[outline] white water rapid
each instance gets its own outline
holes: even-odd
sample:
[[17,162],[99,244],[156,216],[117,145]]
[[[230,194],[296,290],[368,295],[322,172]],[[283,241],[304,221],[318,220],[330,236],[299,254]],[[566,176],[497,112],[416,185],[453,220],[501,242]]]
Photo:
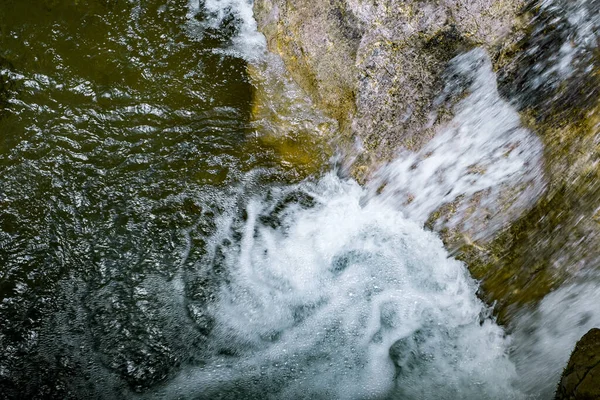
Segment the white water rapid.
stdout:
[[221,230],[213,239],[208,259],[217,260],[227,272],[215,303],[207,309],[216,322],[210,337],[210,347],[217,353],[206,366],[182,372],[158,397],[214,398],[223,393],[239,398],[350,399],[384,398],[393,395],[408,399],[477,399],[522,398],[512,384],[516,377],[515,368],[506,355],[509,342],[502,329],[489,318],[488,308],[474,295],[477,288],[463,264],[449,257],[438,237],[407,218],[390,203],[375,198],[366,205],[360,205],[365,192],[357,183],[341,180],[331,172],[316,184],[303,184],[295,188],[273,189],[265,197],[255,196],[248,201],[242,216],[221,221]]
[[[271,53],[254,17],[252,0],[9,0],[2,3],[0,22],[0,399],[97,400],[552,400],[575,343],[592,328],[600,328],[600,184],[600,149],[599,88],[600,0],[473,1],[261,0],[259,20],[276,52]],[[335,83],[340,93],[321,95],[321,105],[343,98],[339,121],[319,108],[302,86],[317,90]],[[527,3],[512,31],[508,33],[512,11]],[[356,116],[348,116],[350,91],[357,102]],[[333,69],[347,59],[357,67]],[[408,149],[382,149],[404,141]],[[300,82],[298,72],[317,71]],[[478,260],[468,265],[453,257]]]
[[[240,189],[237,200],[226,201],[228,212],[217,221],[218,230],[209,240],[204,269],[220,270],[217,293],[201,311],[194,311],[213,322],[202,364],[187,368],[149,397],[157,398],[332,399],[524,399],[550,396],[571,348],[584,331],[599,319],[595,312],[583,310],[577,332],[555,320],[563,291],[547,298],[535,313],[522,316],[521,329],[511,338],[490,316],[490,309],[476,297],[477,283],[470,277],[465,265],[449,256],[437,235],[422,228],[429,215],[441,206],[460,198],[481,195],[480,206],[488,212],[498,206],[504,189],[517,188],[508,204],[519,211],[530,206],[543,190],[542,145],[533,133],[521,126],[518,112],[498,94],[495,76],[485,50],[476,49],[451,61],[449,82],[439,101],[461,89],[468,94],[456,104],[454,120],[418,153],[402,152],[395,161],[382,168],[367,188],[330,172],[316,182],[257,190]],[[204,4],[219,21],[222,9],[234,10],[244,26],[232,49],[253,60],[265,50],[263,37],[257,34],[249,2],[231,0]],[[544,344],[553,337],[560,341],[560,350],[548,353]],[[499,228],[492,212],[482,236]],[[548,330],[549,322],[559,330],[568,334]],[[508,357],[511,349],[522,355]],[[469,205],[464,202],[459,218]]]

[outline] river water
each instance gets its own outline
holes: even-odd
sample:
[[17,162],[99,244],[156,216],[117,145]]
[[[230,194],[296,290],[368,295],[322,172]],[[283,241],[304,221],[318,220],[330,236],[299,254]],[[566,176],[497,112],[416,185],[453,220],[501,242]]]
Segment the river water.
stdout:
[[[449,256],[437,235],[422,228],[427,216],[442,204],[485,190],[493,206],[500,185],[517,182],[527,187],[515,203],[524,208],[537,199],[545,184],[540,174],[542,146],[535,134],[521,126],[518,112],[498,94],[490,60],[483,50],[477,48],[451,61],[449,91],[460,81],[471,93],[457,104],[454,122],[419,153],[404,154],[377,173],[372,184],[363,188],[345,174],[325,145],[298,143],[297,137],[270,140],[279,125],[258,119],[255,102],[265,82],[277,81],[285,87],[278,100],[288,103],[287,129],[318,130],[330,124],[287,79],[279,62],[266,53],[264,39],[256,30],[251,4],[243,0],[214,1],[3,0],[0,22],[0,398],[72,399],[89,398],[258,399],[501,399],[550,398],[575,340],[600,321],[597,286],[568,287],[548,296],[536,311],[522,316],[521,329],[509,336],[476,295],[477,286],[464,265]],[[556,63],[557,73],[567,74],[572,45]],[[560,316],[568,309],[576,309],[570,321]],[[312,167],[302,152],[321,162]],[[585,303],[576,294],[586,290]]]

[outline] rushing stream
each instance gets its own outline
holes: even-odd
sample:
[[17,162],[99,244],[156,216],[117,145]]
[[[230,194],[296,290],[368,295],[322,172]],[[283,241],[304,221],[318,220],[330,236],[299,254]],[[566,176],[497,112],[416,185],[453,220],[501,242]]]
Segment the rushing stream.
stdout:
[[[297,171],[264,137],[264,124],[253,119],[253,99],[259,89],[248,69],[268,80],[282,68],[267,54],[263,36],[257,32],[250,3],[243,0],[127,0],[0,0],[0,349],[0,398],[71,399],[89,398],[214,399],[550,399],[573,345],[586,330],[600,324],[599,289],[593,284],[565,287],[547,297],[534,312],[524,313],[511,336],[495,322],[490,309],[476,295],[478,286],[464,264],[450,257],[438,236],[422,227],[431,211],[460,197],[486,191],[481,204],[496,208],[503,184],[518,182],[522,192],[511,206],[530,207],[544,189],[541,141],[521,124],[517,110],[499,94],[489,58],[481,48],[459,55],[449,65],[447,83],[439,98],[464,90],[450,126],[417,153],[404,152],[361,187],[332,159],[321,172]],[[568,42],[548,74],[567,75],[577,43]],[[310,102],[290,90],[286,101],[303,105]],[[317,158],[327,159],[327,152],[309,143]],[[590,21],[573,17],[583,31]],[[314,126],[323,126],[324,117],[315,117]],[[571,318],[560,317],[571,308]]]

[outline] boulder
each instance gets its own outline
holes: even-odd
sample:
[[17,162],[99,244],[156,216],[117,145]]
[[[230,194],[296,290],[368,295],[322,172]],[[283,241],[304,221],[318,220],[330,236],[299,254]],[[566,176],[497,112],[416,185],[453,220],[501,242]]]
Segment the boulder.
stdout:
[[341,133],[349,146],[357,145],[365,150],[353,165],[353,174],[363,181],[374,170],[373,166],[392,158],[399,147],[417,150],[435,134],[435,126],[448,120],[447,115],[443,113],[433,116],[434,101],[443,85],[442,76],[447,62],[462,51],[477,46],[482,46],[495,54],[513,28],[522,0],[483,0],[409,1],[389,0],[384,2],[351,0],[314,1],[307,3],[278,0],[256,0],[254,8],[259,27],[266,36],[270,50],[280,54],[295,80],[329,116],[339,120]]
[[[513,182],[504,182],[486,189],[444,197],[437,207],[426,207],[425,226],[440,233],[451,254],[467,263],[473,276],[481,282],[481,298],[494,305],[501,322],[508,322],[516,311],[535,303],[570,278],[600,264],[600,172],[598,135],[600,124],[600,79],[596,32],[600,32],[599,1],[434,0],[316,0],[306,4],[284,0],[256,0],[254,7],[259,29],[266,35],[270,50],[280,55],[292,77],[326,115],[338,121],[335,142],[353,156],[347,162],[348,172],[361,182],[376,182],[375,193],[385,192],[387,181],[375,172],[395,158],[423,161],[429,157],[432,140],[463,124],[475,86],[452,71],[458,56],[480,47],[487,55],[472,65],[491,64],[493,85],[486,89],[500,106],[505,101],[521,116],[514,129],[526,129],[542,143],[539,166],[523,164],[529,171]],[[405,192],[398,202],[407,210],[419,207],[419,193]],[[485,175],[487,168],[474,164],[466,171],[470,176]],[[420,167],[417,161],[404,171]]]
[[564,371],[556,393],[555,400],[594,400],[600,398],[600,329],[592,329],[580,339],[576,346]]

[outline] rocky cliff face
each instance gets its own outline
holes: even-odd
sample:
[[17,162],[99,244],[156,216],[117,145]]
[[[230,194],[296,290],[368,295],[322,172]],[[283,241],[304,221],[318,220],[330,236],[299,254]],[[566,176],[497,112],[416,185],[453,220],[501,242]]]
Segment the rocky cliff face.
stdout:
[[[498,77],[498,84],[483,90],[492,96],[499,91],[494,107],[508,101],[520,115],[520,122],[510,129],[527,129],[542,141],[544,161],[535,166],[523,162],[519,179],[509,180],[473,192],[467,191],[444,197],[428,214],[426,225],[441,233],[448,247],[468,264],[474,277],[482,281],[482,296],[495,306],[502,321],[515,311],[537,301],[566,280],[591,275],[600,258],[600,230],[597,206],[600,202],[598,153],[599,109],[598,39],[599,1],[560,1],[482,0],[408,1],[334,0],[303,3],[280,0],[256,0],[255,15],[272,51],[280,54],[295,81],[308,93],[316,105],[339,123],[338,142],[359,155],[349,161],[351,173],[360,181],[378,181],[380,191],[385,191],[386,181],[373,173],[399,153],[420,162],[431,156],[432,137],[440,137],[461,123],[469,112],[469,98],[477,90],[468,74],[456,74],[456,56],[478,47],[488,55],[471,63],[474,70],[487,62]],[[468,174],[485,177],[492,165],[471,165]],[[419,203],[418,193],[405,193],[405,205]],[[505,141],[508,156],[524,141]],[[501,126],[496,126],[491,138],[504,134]],[[474,131],[491,127],[473,124]],[[537,159],[534,151],[529,160]]]
[[499,57],[498,67],[499,85],[504,97],[510,99],[519,111],[525,124],[538,134],[544,145],[545,173],[548,184],[544,194],[533,207],[497,235],[490,245],[480,249],[465,246],[462,253],[475,277],[482,280],[482,287],[488,301],[497,301],[501,316],[509,315],[524,305],[537,301],[565,281],[596,280],[600,256],[600,230],[598,208],[600,201],[600,167],[598,163],[600,126],[600,106],[598,92],[600,88],[598,36],[600,25],[600,1],[531,1],[521,14],[523,30],[517,35],[519,39]]

